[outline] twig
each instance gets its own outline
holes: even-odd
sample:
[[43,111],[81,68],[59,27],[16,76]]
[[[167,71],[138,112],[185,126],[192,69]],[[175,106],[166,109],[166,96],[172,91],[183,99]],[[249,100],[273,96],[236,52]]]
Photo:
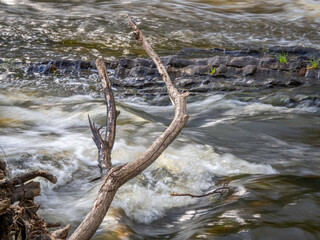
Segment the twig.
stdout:
[[231,182],[227,182],[223,184],[223,187],[218,188],[208,193],[201,195],[196,195],[185,193],[181,194],[179,193],[172,193],[169,195],[174,196],[188,196],[192,198],[200,198],[212,195],[212,194],[219,193],[221,195],[222,195],[224,190],[228,190],[231,188],[227,185]]
[[61,223],[46,223],[46,227],[49,228],[56,228],[61,226]]
[[4,154],[4,155],[6,159],[7,162],[8,160],[7,156],[3,148],[0,146],[1,149]]

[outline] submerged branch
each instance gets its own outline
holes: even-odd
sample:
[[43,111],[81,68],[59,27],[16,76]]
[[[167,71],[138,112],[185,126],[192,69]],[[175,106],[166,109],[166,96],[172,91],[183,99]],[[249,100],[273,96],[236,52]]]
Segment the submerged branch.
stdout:
[[227,183],[224,183],[223,187],[218,188],[208,193],[200,195],[195,195],[187,193],[172,193],[169,195],[174,196],[188,196],[192,198],[200,198],[212,195],[216,193],[220,194],[221,196],[223,192],[230,189],[230,187],[228,186],[230,182],[225,182]]

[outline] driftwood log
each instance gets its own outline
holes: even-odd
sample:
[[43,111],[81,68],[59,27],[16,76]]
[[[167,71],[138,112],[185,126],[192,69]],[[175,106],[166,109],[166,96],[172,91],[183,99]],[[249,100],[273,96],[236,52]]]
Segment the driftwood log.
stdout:
[[38,216],[37,211],[40,206],[34,203],[34,198],[40,195],[40,182],[30,181],[37,177],[42,177],[48,180],[52,183],[56,183],[56,177],[49,173],[41,170],[33,171],[11,179],[4,179],[6,175],[6,163],[0,158],[0,240],[23,240],[27,239],[30,240],[37,239],[62,240],[66,239],[70,225],[51,233],[47,228],[51,227],[47,225],[43,219]]
[[96,64],[101,81],[107,104],[107,127],[105,139],[101,135],[99,130],[89,118],[90,126],[93,134],[93,138],[97,146],[99,154],[99,165],[101,172],[106,174],[103,178],[102,184],[97,197],[90,211],[79,226],[71,236],[69,240],[86,240],[91,238],[99,227],[109,208],[118,189],[124,184],[139,174],[152,164],[172,142],[181,131],[187,122],[188,116],[186,113],[186,98],[189,93],[179,93],[172,83],[170,78],[165,68],[160,59],[145,39],[143,34],[132,20],[128,18],[129,23],[133,30],[135,36],[147,53],[155,63],[162,78],[165,83],[169,96],[175,108],[175,113],[173,121],[169,126],[139,158],[122,166],[118,166],[112,167],[111,160],[111,150],[114,142],[115,134],[115,126],[117,113],[114,101],[110,83],[106,70],[105,64],[102,59],[97,59]]

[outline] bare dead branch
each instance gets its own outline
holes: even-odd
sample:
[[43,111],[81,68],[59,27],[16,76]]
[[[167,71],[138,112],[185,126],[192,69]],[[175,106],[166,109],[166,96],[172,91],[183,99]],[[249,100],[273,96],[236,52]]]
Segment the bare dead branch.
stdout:
[[51,182],[55,184],[57,182],[57,178],[50,173],[42,170],[36,170],[31,172],[30,172],[14,178],[10,180],[6,180],[2,182],[0,182],[0,188],[4,188],[14,186],[20,185],[24,183],[37,177],[41,177],[45,178]]
[[1,199],[0,202],[0,216],[5,213],[10,206],[10,199],[6,198],[7,199]]
[[[71,236],[68,240],[75,240],[79,239],[86,240],[91,238],[100,225],[108,210],[117,190],[125,183],[139,174],[154,162],[170,144],[171,144],[181,131],[187,122],[189,117],[186,113],[186,98],[189,94],[187,93],[180,94],[172,83],[168,74],[160,59],[145,39],[144,36],[131,19],[129,18],[129,23],[138,39],[148,54],[154,61],[162,78],[165,83],[169,96],[175,108],[175,114],[172,122],[169,126],[139,158],[123,166],[112,167],[104,179],[101,187],[92,208],[80,225]],[[106,72],[104,73],[99,71],[100,78],[104,78],[107,79]],[[115,120],[115,115],[111,114],[113,118],[107,117],[111,122]],[[105,101],[108,101],[107,96]],[[98,65],[102,64],[100,61]]]
[[172,83],[170,79],[169,75],[161,61],[159,57],[152,48],[146,40],[144,35],[143,34],[138,28],[131,18],[129,17],[128,16],[128,21],[131,27],[136,38],[141,44],[144,49],[157,66],[158,71],[166,85],[167,90],[170,98],[173,105],[176,105],[178,100],[177,95],[178,97],[179,93]]
[[93,137],[92,138],[96,145],[98,149],[98,167],[99,165],[101,175],[103,175],[104,169],[106,169],[106,170],[111,168],[111,161],[108,161],[107,152],[107,145],[105,141],[103,139],[100,132],[101,127],[99,128],[97,128],[94,122],[92,122],[88,114],[88,118],[92,134],[93,134]]
[[68,225],[61,229],[59,229],[53,232],[52,233],[51,235],[57,240],[62,239],[66,239],[68,235],[68,232],[71,226],[69,223]]
[[1,170],[0,171],[0,179],[1,181],[4,177],[5,179],[6,174],[5,171]]
[[9,197],[11,201],[11,203],[13,203],[17,201],[21,201],[25,199],[32,199],[37,196],[40,196],[40,183],[38,182],[30,182],[28,183],[14,188],[12,192],[10,191],[7,197]]
[[205,194],[199,195],[195,195],[187,193],[172,193],[169,195],[174,196],[188,196],[192,198],[200,198],[212,195],[217,193],[221,195],[223,194],[223,192],[230,189],[229,185],[228,187],[229,182],[228,182],[224,184],[223,187],[218,188],[212,191]]
[[107,118],[105,139],[102,138],[100,131],[101,128],[98,129],[93,122],[91,122],[89,115],[88,117],[89,121],[91,130],[93,135],[93,139],[98,149],[98,165],[100,169],[101,175],[106,175],[107,171],[111,169],[112,165],[111,158],[111,152],[114,144],[116,129],[116,119],[120,112],[116,110],[115,102],[110,82],[105,64],[102,59],[96,59],[96,66],[98,70],[103,90],[106,102],[107,108]]
[[46,227],[49,228],[56,228],[61,226],[61,223],[50,223],[46,222]]
[[0,180],[4,178],[6,175],[6,164],[4,160],[0,159]]
[[6,162],[2,159],[0,159],[0,170],[5,171],[6,169]]

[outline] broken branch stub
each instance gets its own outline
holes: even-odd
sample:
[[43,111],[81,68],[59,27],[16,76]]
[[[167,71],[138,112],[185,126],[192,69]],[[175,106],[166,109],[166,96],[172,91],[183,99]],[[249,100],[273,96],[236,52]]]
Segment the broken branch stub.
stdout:
[[[172,122],[169,126],[139,158],[122,166],[117,166],[110,169],[103,180],[102,184],[97,197],[90,211],[82,222],[68,240],[77,240],[79,239],[86,240],[90,239],[99,227],[109,208],[118,189],[125,183],[139,174],[154,162],[162,153],[174,140],[178,135],[186,124],[188,120],[188,116],[186,113],[186,98],[189,94],[187,93],[180,94],[174,86],[166,70],[158,56],[147,42],[144,36],[132,20],[129,18],[129,23],[138,39],[147,53],[154,61],[162,78],[165,83],[169,96],[175,108],[175,114]],[[103,141],[98,129],[90,122],[90,124],[93,135],[99,151],[107,144]],[[106,72],[104,63],[97,59],[97,68],[101,65],[101,71],[99,71],[100,78],[108,79]],[[116,116],[116,111],[107,116],[107,121],[110,121],[109,126],[115,126]],[[103,88],[105,86],[112,92],[110,85],[102,84]],[[111,99],[106,96],[107,106],[109,106],[108,101]],[[106,114],[110,114],[108,110]],[[107,137],[105,141],[109,141]]]
[[89,116],[90,127],[93,135],[93,139],[98,149],[98,165],[100,169],[101,174],[105,175],[109,169],[110,170],[112,166],[111,157],[111,152],[114,144],[116,129],[116,119],[120,112],[116,110],[115,101],[107,71],[104,61],[101,59],[96,59],[96,66],[98,70],[106,102],[107,108],[107,119],[106,128],[105,139],[102,138],[100,131],[95,125],[93,121],[92,123]]

